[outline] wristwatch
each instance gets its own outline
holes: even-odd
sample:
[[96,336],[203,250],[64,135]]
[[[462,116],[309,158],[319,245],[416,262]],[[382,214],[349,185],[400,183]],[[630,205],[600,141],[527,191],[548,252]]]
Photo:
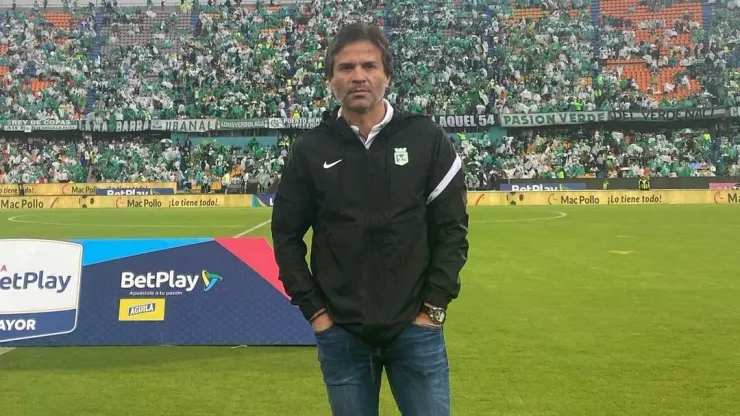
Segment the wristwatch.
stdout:
[[446,317],[446,313],[445,309],[438,307],[434,307],[423,304],[420,310],[425,313],[430,316],[430,317],[436,324],[441,325],[445,323]]

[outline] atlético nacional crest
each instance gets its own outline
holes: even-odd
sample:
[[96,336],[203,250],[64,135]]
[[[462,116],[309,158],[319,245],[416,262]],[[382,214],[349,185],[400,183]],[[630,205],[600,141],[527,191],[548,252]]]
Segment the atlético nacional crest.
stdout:
[[408,155],[407,150],[406,148],[395,148],[394,156],[395,164],[401,166],[405,165],[408,163],[409,159]]

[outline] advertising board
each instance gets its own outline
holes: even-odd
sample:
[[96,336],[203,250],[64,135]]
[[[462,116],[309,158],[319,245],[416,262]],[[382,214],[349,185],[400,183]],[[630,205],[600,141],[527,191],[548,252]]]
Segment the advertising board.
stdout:
[[186,238],[182,239],[103,239],[68,241],[22,240],[0,240],[0,346],[128,345],[312,345],[315,341],[310,327],[298,309],[291,304],[278,277],[278,271],[270,245],[264,238]]
[[624,205],[689,204],[737,204],[740,197],[740,191],[732,190],[664,190],[642,191],[566,191],[544,192],[468,192],[468,205],[478,206],[495,205],[570,205],[574,206],[599,205]]
[[[266,206],[254,201],[253,195],[240,194],[236,195],[212,194],[192,194],[188,195],[123,195],[85,196],[35,197],[10,197],[0,198],[0,211],[9,210],[34,211],[52,209],[64,209],[75,208],[98,209],[104,208],[119,209],[182,209],[228,207],[253,207]],[[269,196],[265,201],[270,202]]]
[[273,207],[274,203],[275,194],[254,194],[253,197],[253,202],[252,207]]
[[83,249],[81,244],[70,242],[28,239],[0,239],[0,342],[46,337],[70,333],[76,329],[80,300]]
[[[177,188],[175,182],[152,182],[130,183],[114,183],[104,182],[102,183],[54,183],[32,184],[23,184],[24,196],[73,196],[96,195],[99,189],[171,189],[173,194]],[[16,184],[0,184],[0,197],[19,196],[19,186]],[[165,191],[161,191],[158,193],[165,193]]]
[[729,189],[736,190],[740,190],[740,181],[736,181],[738,182],[710,182],[709,185],[709,189],[714,190]]
[[575,182],[573,183],[528,183],[524,184],[508,183],[504,183],[500,184],[500,191],[557,191],[568,190],[585,190],[587,185],[583,182]]
[[119,187],[115,188],[100,188],[96,189],[95,195],[100,196],[139,196],[162,195],[173,195],[175,191],[171,188],[159,188],[125,187]]

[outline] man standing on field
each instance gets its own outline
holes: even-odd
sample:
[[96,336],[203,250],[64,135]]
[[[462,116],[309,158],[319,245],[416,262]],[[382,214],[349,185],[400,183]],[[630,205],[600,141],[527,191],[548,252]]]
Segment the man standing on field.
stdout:
[[[445,132],[428,118],[395,110],[383,97],[392,77],[393,65],[388,42],[379,28],[356,22],[341,29],[327,50],[325,68],[333,93],[342,105],[324,114],[322,123],[295,141],[275,197],[272,225],[275,253],[284,287],[313,328],[318,347],[318,356],[332,411],[335,416],[378,415],[380,381],[384,367],[396,402],[403,416],[446,416],[450,414],[449,369],[442,327],[449,302],[458,296],[460,284],[459,274],[467,259],[468,220],[462,164]],[[307,249],[302,239],[309,228],[313,229],[310,270],[305,261]]]

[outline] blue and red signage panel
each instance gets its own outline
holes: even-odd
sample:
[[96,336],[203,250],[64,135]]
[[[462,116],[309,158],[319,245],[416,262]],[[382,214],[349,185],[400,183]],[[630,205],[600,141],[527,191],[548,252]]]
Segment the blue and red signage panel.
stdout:
[[[270,244],[263,238],[195,238],[191,239],[140,239],[55,241],[26,239],[23,248],[36,247],[36,252],[27,259],[14,260],[13,247],[19,247],[17,240],[0,240],[0,274],[0,302],[10,306],[0,309],[0,344],[4,346],[121,345],[314,345],[315,341],[309,326],[296,307],[292,306],[278,278],[278,271]],[[51,321],[46,322],[45,315],[61,320],[61,314],[48,309],[60,309],[65,319],[63,328]],[[68,245],[68,255],[54,249],[54,245]],[[72,256],[81,249],[81,273],[79,272],[80,256]],[[26,298],[41,299],[46,299],[32,304]]]

